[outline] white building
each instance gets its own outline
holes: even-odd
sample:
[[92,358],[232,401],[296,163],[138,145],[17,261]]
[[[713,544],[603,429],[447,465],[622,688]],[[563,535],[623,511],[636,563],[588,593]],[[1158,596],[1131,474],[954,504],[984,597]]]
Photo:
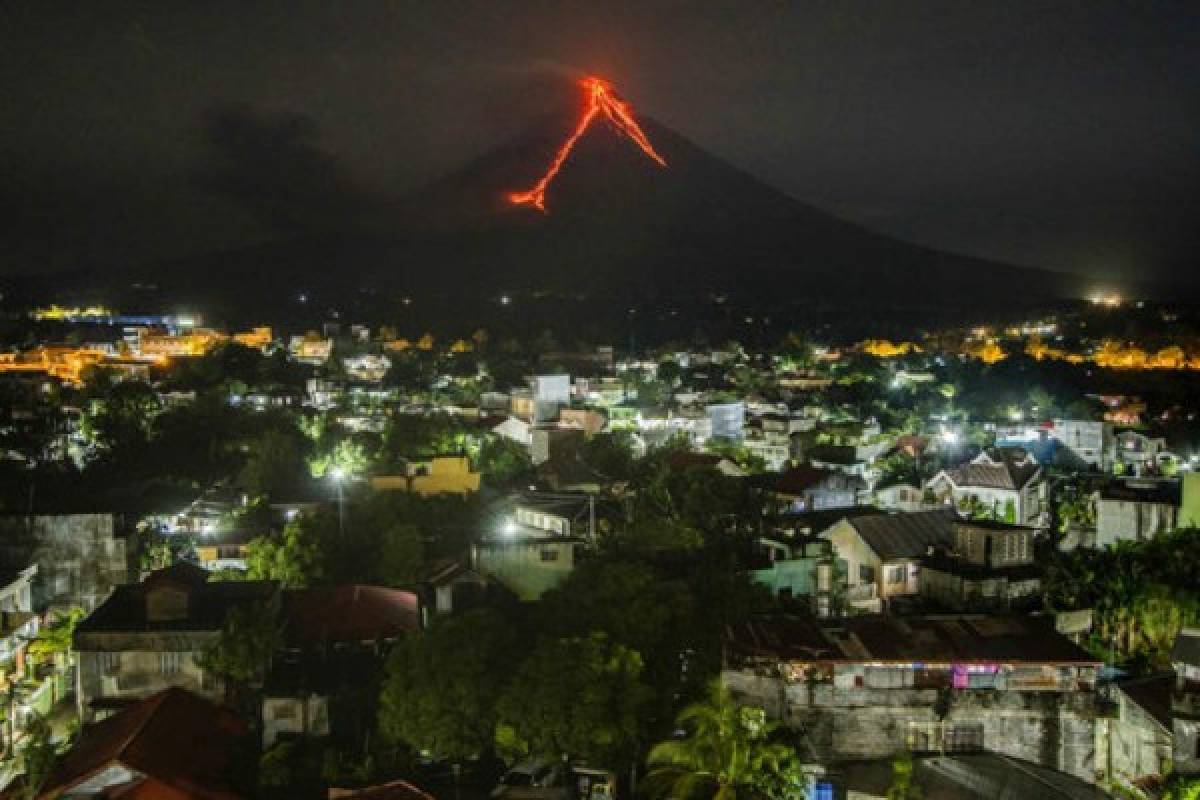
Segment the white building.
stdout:
[[1141,541],[1175,529],[1181,502],[1180,482],[1172,479],[1128,479],[1112,481],[1094,495],[1096,506],[1096,547],[1107,547],[1119,541]]
[[737,440],[743,438],[745,418],[745,404],[741,402],[712,404],[706,406],[706,414],[711,422],[711,436]]
[[982,510],[1000,520],[1022,525],[1037,524],[1041,513],[1043,477],[1042,469],[1029,453],[1020,448],[993,448],[982,453],[966,465],[940,471],[926,485],[941,502],[964,509]]

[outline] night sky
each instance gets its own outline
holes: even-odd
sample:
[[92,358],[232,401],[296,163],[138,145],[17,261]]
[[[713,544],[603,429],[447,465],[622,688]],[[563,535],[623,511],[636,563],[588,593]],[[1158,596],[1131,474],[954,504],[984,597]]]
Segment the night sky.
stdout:
[[11,274],[105,264],[139,264],[293,235],[415,189],[522,131],[546,103],[548,83],[591,71],[610,77],[640,113],[657,118],[703,147],[803,200],[878,230],[924,244],[1018,263],[1086,273],[1103,280],[1200,273],[1200,5],[1193,2],[977,2],[656,2],[619,3],[415,2],[35,2],[0,2],[0,272]]

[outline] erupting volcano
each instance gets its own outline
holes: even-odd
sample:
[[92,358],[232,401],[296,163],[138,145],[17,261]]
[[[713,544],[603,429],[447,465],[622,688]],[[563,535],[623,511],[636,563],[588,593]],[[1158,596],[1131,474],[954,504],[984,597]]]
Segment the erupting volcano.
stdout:
[[508,198],[514,205],[530,204],[542,211],[546,211],[546,192],[576,144],[597,116],[602,115],[621,133],[635,143],[645,155],[664,168],[667,163],[655,150],[637,123],[628,104],[620,100],[614,92],[611,83],[599,77],[589,76],[580,82],[586,94],[586,106],[574,130],[559,148],[547,170],[536,184],[529,191],[511,193]]

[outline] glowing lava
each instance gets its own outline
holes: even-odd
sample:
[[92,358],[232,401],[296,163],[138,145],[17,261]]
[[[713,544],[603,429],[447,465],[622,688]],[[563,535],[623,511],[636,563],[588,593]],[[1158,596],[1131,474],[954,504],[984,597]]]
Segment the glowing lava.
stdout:
[[581,84],[586,93],[587,105],[574,130],[557,151],[553,160],[539,181],[529,191],[510,193],[509,200],[514,204],[530,204],[545,213],[546,191],[563,166],[575,145],[598,115],[603,115],[621,133],[631,140],[651,159],[664,168],[667,163],[655,150],[637,123],[628,104],[622,101],[616,96],[610,83],[600,78],[592,76],[582,79]]

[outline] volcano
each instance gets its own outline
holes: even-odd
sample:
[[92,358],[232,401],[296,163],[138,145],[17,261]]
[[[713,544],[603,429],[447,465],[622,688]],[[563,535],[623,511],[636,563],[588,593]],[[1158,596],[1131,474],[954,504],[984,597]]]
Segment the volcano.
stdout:
[[581,133],[546,191],[547,213],[531,202],[513,203],[513,190],[536,186],[568,136],[579,129],[578,92],[570,105],[533,122],[524,134],[467,163],[464,167],[339,232],[283,241],[159,266],[143,274],[164,288],[164,299],[223,308],[239,302],[260,313],[294,291],[313,290],[343,309],[345,296],[369,292],[378,296],[429,295],[468,303],[509,291],[626,299],[708,297],[730,292],[767,305],[842,304],[849,310],[880,306],[997,308],[1085,295],[1084,278],[953,254],[892,239],[818,210],[707,152],[653,118],[638,114],[638,133],[654,147],[654,159],[627,133],[601,114]]

